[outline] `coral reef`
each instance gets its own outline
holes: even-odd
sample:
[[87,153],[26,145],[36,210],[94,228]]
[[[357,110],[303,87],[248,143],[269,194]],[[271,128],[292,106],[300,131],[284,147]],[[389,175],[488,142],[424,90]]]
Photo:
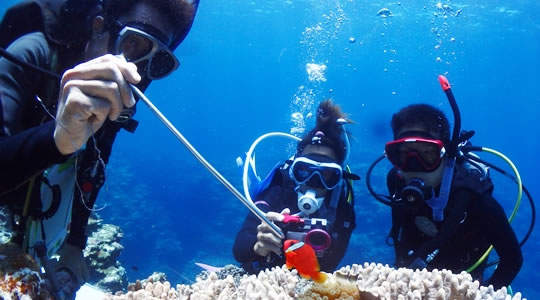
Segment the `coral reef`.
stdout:
[[27,254],[22,251],[16,244],[10,243],[5,244],[0,244],[0,299],[47,299],[51,297],[46,290],[41,288],[42,281],[37,263]]
[[89,220],[88,230],[89,234],[87,245],[84,251],[85,259],[90,272],[90,278],[89,282],[103,290],[113,292],[111,291],[124,290],[127,286],[127,275],[126,271],[117,259],[124,247],[119,243],[123,237],[121,229],[117,226],[109,224],[103,224],[103,220],[95,213]]
[[7,205],[1,205],[0,208],[0,244],[4,244],[10,242],[10,241],[13,236],[13,231],[11,223],[12,218],[12,214]]
[[[464,272],[460,274],[453,274],[447,270],[429,272],[425,270],[395,269],[384,265],[372,263],[362,265],[354,265],[345,267],[329,275],[327,281],[321,285],[300,278],[295,270],[289,271],[284,266],[262,271],[257,275],[245,275],[236,266],[228,267],[225,273],[219,274],[214,272],[198,277],[195,283],[191,285],[178,285],[174,289],[164,276],[152,276],[146,280],[140,281],[130,286],[127,293],[120,292],[106,297],[107,300],[138,299],[245,299],[355,299],[366,300],[383,299],[387,300],[400,299],[427,299],[440,300],[447,299],[480,300],[522,300],[521,294],[517,293],[513,296],[509,295],[505,287],[496,291],[491,287],[484,287],[479,285],[478,281],[473,281],[470,275]],[[232,272],[228,276],[226,272]]]

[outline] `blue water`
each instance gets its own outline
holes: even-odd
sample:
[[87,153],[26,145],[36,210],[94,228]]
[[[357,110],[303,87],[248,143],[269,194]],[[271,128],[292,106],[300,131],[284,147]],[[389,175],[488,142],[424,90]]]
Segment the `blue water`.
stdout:
[[[331,96],[357,123],[348,127],[355,137],[352,143],[351,168],[363,177],[372,161],[382,154],[384,143],[392,138],[389,123],[392,114],[407,104],[425,102],[440,107],[452,119],[451,110],[437,80],[437,74],[445,74],[453,85],[453,90],[461,109],[463,129],[475,129],[474,144],[497,149],[512,159],[534,198],[540,198],[537,175],[540,164],[536,155],[540,146],[540,128],[537,117],[540,107],[537,71],[540,67],[540,4],[534,0],[506,1],[442,1],[440,5],[448,5],[454,10],[445,13],[437,7],[437,1],[410,1],[396,2],[339,0],[267,1],[234,1],[202,0],[192,31],[176,52],[182,64],[175,74],[151,85],[146,94],[205,157],[241,191],[240,172],[235,163],[236,157],[243,155],[258,136],[271,131],[289,132],[296,124],[290,118],[294,112],[313,113],[319,101]],[[137,115],[140,125],[135,135],[123,132],[118,136],[107,172],[108,183],[95,206],[108,206],[101,214],[106,221],[121,226],[125,234],[123,242],[125,249],[120,258],[127,270],[130,281],[146,277],[155,270],[165,272],[172,283],[190,283],[199,270],[194,261],[218,266],[235,262],[231,250],[235,235],[248,211],[229,191],[213,178],[156,118],[140,103]],[[394,251],[384,243],[390,224],[389,209],[369,197],[363,180],[356,184],[357,227],[342,265],[371,261],[392,264]],[[511,286],[531,300],[540,298],[540,290],[535,287],[540,278],[534,268],[540,264],[538,233],[534,233],[523,248],[525,264]],[[265,142],[258,150],[261,172],[290,153],[290,145],[279,139]],[[516,187],[506,178],[497,175],[495,195],[509,215],[516,200]],[[513,225],[519,239],[526,233],[530,219],[530,207],[525,197]],[[326,66],[325,81],[310,80],[305,67],[308,62]],[[377,191],[384,192],[384,176],[389,164],[381,164],[375,171],[372,179]],[[394,13],[390,18],[378,17],[377,12],[385,6]],[[3,0],[2,9],[14,1]],[[501,160],[495,158],[490,160],[504,166]]]

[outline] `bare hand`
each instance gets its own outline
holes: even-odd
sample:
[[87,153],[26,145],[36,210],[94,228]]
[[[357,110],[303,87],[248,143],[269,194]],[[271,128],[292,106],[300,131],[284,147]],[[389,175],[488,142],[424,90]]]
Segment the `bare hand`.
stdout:
[[130,88],[129,83],[135,84],[142,80],[134,63],[129,63],[123,58],[108,54],[78,65],[64,73],[61,82],[60,98],[58,106],[56,127],[54,134],[55,143],[61,153],[66,155],[75,152],[85,144],[90,136],[102,126],[107,117],[111,120],[116,120],[124,107],[131,107],[136,104]]
[[[254,246],[254,252],[261,256],[267,256],[270,252],[274,252],[277,256],[281,254],[282,242],[281,238],[275,235],[268,225],[263,222],[257,227],[257,241]],[[266,217],[271,221],[283,221],[285,215],[291,214],[289,208],[284,208],[281,213],[271,212],[267,212]]]

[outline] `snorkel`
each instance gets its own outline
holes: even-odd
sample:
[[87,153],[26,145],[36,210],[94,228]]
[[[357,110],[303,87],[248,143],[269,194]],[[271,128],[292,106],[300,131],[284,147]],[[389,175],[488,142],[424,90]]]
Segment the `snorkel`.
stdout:
[[459,135],[461,128],[461,115],[454,96],[452,92],[451,87],[446,77],[439,75],[438,79],[441,86],[446,95],[453,112],[454,118],[454,123],[452,137],[449,145],[447,151],[444,169],[440,189],[439,196],[431,198],[425,201],[432,209],[433,220],[441,223],[444,219],[444,209],[446,208],[448,201],[453,177],[460,136]]

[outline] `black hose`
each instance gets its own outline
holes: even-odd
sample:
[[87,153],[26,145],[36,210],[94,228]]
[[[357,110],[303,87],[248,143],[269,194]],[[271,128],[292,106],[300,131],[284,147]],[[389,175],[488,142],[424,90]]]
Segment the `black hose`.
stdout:
[[388,197],[388,199],[382,198],[387,196],[377,194],[372,187],[371,182],[371,175],[372,171],[377,164],[387,156],[383,155],[382,156],[376,159],[370,166],[366,174],[366,183],[368,190],[375,199],[376,199],[383,204],[384,204],[391,207],[396,206]]
[[22,67],[28,68],[41,73],[48,77],[52,79],[57,80],[61,79],[61,76],[57,74],[47,70],[35,65],[25,62],[14,56],[10,53],[4,49],[0,47],[0,56],[2,56],[8,60]]

